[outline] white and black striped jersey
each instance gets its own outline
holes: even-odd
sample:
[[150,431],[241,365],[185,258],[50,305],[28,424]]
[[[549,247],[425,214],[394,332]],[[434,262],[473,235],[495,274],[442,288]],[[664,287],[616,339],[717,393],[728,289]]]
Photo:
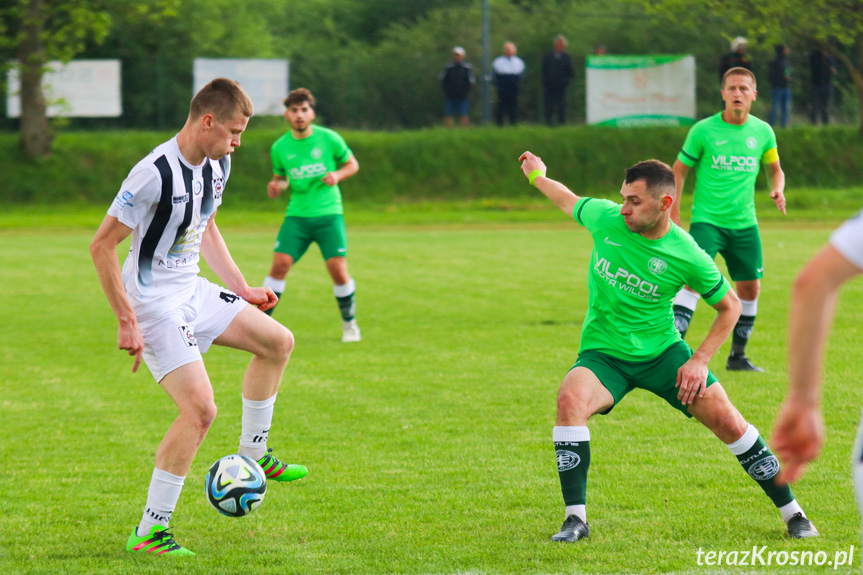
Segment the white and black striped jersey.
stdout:
[[863,210],[857,214],[857,215],[843,223],[839,228],[832,233],[830,240],[831,245],[837,249],[844,257],[858,268],[863,270]]
[[123,279],[125,287],[139,321],[162,315],[189,300],[195,289],[195,278],[199,272],[200,245],[208,220],[222,201],[222,196],[230,170],[230,155],[218,160],[205,159],[199,166],[190,165],[182,156],[175,137],[156,148],[130,171],[108,213],[133,230],[131,247],[123,268]]

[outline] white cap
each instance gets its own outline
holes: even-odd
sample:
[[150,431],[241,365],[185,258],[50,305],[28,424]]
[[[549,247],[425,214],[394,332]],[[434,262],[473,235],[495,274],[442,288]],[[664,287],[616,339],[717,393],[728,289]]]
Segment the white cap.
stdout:
[[465,51],[463,47],[459,46],[457,46],[453,48],[452,53],[456,54],[465,55]]
[[738,36],[731,41],[731,47],[732,51],[736,51],[741,45],[746,45],[747,43],[746,39],[742,36]]

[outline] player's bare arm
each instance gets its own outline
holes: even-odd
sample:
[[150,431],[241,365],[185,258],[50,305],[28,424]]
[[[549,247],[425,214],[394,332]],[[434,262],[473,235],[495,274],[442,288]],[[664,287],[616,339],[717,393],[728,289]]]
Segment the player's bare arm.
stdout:
[[268,184],[267,189],[268,197],[272,199],[278,197],[281,193],[289,188],[289,180],[286,176],[282,176],[274,174],[272,180]]
[[859,269],[845,258],[835,247],[829,245],[822,249],[798,275],[793,288],[789,327],[789,392],[776,421],[772,440],[776,452],[783,464],[782,478],[791,483],[802,475],[808,462],[812,461],[819,454],[824,438],[824,426],[819,406],[823,352],[833,315],[839,289],[844,282],[861,273]]
[[670,216],[672,221],[678,226],[682,226],[680,218],[680,203],[684,189],[685,182],[688,174],[689,168],[686,164],[683,164],[680,160],[676,160],[672,167],[672,171],[674,175],[676,192],[675,197]]
[[345,163],[336,171],[327,173],[321,180],[326,185],[331,186],[335,185],[339,182],[344,180],[352,176],[358,172],[359,168],[358,162],[352,154]]
[[577,202],[580,198],[565,186],[556,181],[546,177],[547,169],[540,157],[536,156],[527,150],[518,159],[522,162],[521,168],[525,176],[530,180],[531,175],[534,171],[538,170],[542,173],[534,178],[533,184],[560,209],[569,215],[572,215],[574,207]]
[[768,180],[771,186],[770,198],[774,201],[778,210],[786,215],[786,200],[784,195],[785,181],[784,173],[780,165],[778,158],[774,163],[767,164]]
[[91,256],[95,265],[101,286],[118,321],[118,348],[127,351],[129,355],[135,357],[132,372],[136,372],[141,362],[144,343],[135,313],[129,300],[122,281],[122,274],[116,250],[117,246],[131,234],[132,230],[112,216],[106,216],[99,228],[90,247]]
[[270,287],[250,287],[233,259],[221,234],[215,222],[215,212],[211,218],[203,235],[201,243],[201,254],[207,263],[225,285],[244,300],[264,311],[276,305],[278,298]]
[[693,404],[698,397],[702,397],[706,389],[706,383],[709,361],[731,333],[740,315],[741,307],[739,300],[733,290],[729,289],[725,296],[718,302],[712,306],[718,312],[706,337],[694,352],[691,358],[678,370],[676,386],[679,390],[678,397],[683,405]]

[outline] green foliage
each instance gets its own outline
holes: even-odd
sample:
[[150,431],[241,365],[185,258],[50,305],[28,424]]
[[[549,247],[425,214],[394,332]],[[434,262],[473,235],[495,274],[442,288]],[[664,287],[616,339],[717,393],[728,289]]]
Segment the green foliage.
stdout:
[[[672,164],[686,135],[686,129],[648,129],[628,130],[576,126],[563,128],[521,127],[514,129],[483,128],[448,131],[442,128],[399,132],[342,132],[361,165],[360,173],[341,185],[345,197],[352,202],[407,202],[521,197],[525,190],[517,159],[527,148],[543,157],[549,167],[549,174],[582,194],[614,194],[619,188],[624,168],[642,159],[657,158]],[[25,161],[13,136],[0,134],[0,171],[5,175],[0,197],[5,203],[31,203],[40,204],[80,202],[108,205],[129,170],[155,146],[174,135],[170,132],[75,132],[59,135],[51,160]],[[780,154],[791,196],[796,187],[856,187],[863,178],[863,167],[858,160],[863,154],[863,142],[853,129],[837,127],[817,129],[803,128],[778,132]],[[235,156],[227,203],[235,199],[241,203],[272,207],[274,202],[265,197],[265,183],[271,178],[269,147],[284,128],[258,127],[258,118],[254,118]],[[763,189],[763,173],[758,188]]]

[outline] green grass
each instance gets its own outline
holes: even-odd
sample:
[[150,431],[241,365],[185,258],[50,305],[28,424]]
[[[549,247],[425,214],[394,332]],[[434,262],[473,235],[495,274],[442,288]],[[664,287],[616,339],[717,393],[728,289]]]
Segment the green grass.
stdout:
[[[340,344],[340,319],[317,251],[313,249],[291,273],[288,290],[274,316],[294,331],[297,344],[280,391],[270,442],[284,458],[308,465],[311,475],[296,484],[272,485],[263,506],[251,517],[230,520],[208,507],[202,480],[211,461],[236,449],[240,417],[240,381],[249,357],[235,350],[215,349],[205,357],[220,413],[194,462],[172,523],[178,540],[200,554],[189,560],[131,556],[124,551],[126,537],[142,511],[156,446],[174,415],[174,407],[145,369],[132,376],[130,359],[116,348],[116,323],[97,282],[87,248],[103,210],[56,210],[44,217],[7,209],[0,217],[0,266],[4,283],[0,336],[0,443],[0,573],[44,574],[255,573],[804,573],[860,571],[859,524],[850,478],[849,454],[863,398],[859,384],[863,283],[853,281],[843,292],[828,355],[824,407],[829,437],[823,453],[794,490],[823,535],[810,541],[787,541],[779,515],[718,439],[647,393],[634,391],[611,415],[592,419],[592,458],[588,495],[591,538],[574,546],[549,544],[563,517],[551,438],[557,385],[575,359],[587,298],[585,279],[591,244],[588,234],[561,214],[529,202],[525,205],[463,203],[443,210],[433,205],[387,207],[360,206],[350,227],[351,270],[357,281],[362,343]],[[791,280],[804,261],[824,242],[841,215],[822,211],[818,220],[777,222],[762,209],[766,273],[750,355],[768,370],[762,376],[724,372],[728,343],[710,365],[744,416],[767,436],[786,387],[786,321]],[[835,571],[830,567],[699,567],[697,549],[733,551],[765,545],[771,550],[841,551],[856,545],[854,567]],[[220,227],[249,282],[259,282],[268,270],[276,225],[273,214],[223,211]],[[704,336],[713,312],[701,303],[690,332],[691,342]]]

